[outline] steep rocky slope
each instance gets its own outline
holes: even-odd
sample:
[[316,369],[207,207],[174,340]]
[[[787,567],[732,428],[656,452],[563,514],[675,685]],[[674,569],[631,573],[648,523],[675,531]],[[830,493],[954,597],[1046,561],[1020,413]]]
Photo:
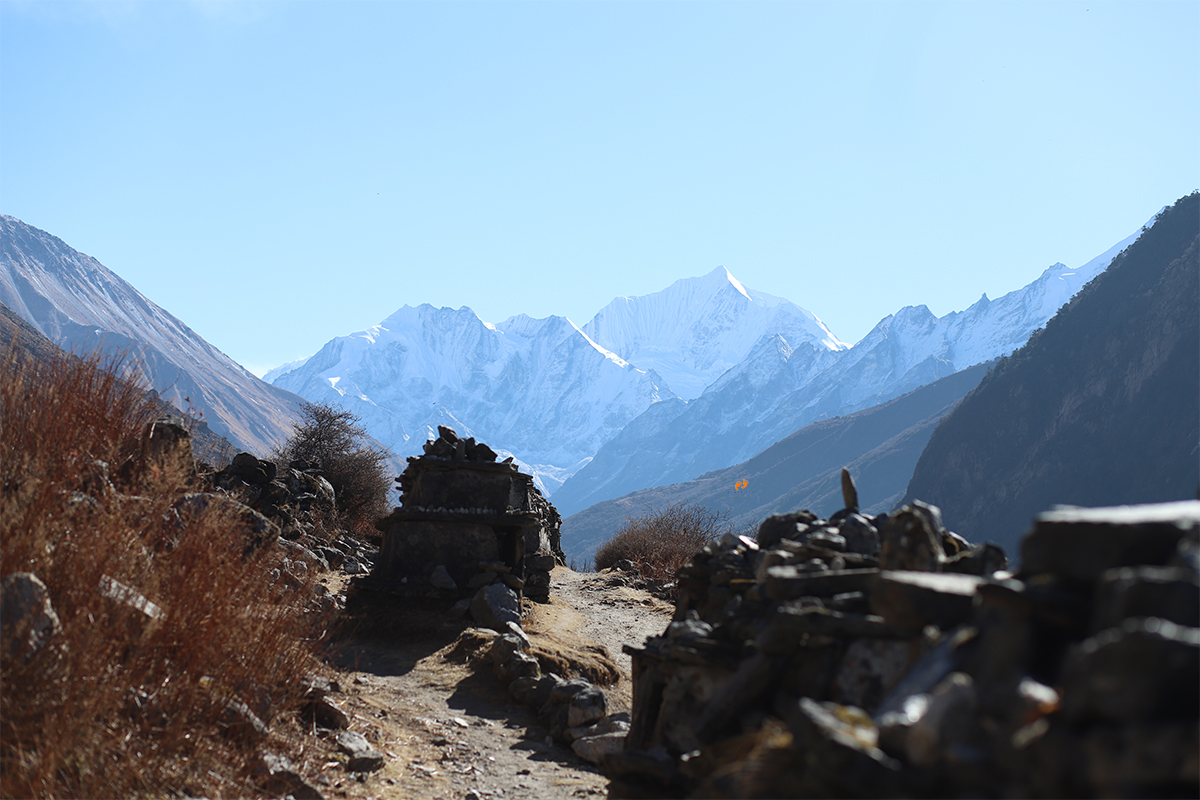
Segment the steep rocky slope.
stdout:
[[289,436],[302,398],[261,381],[95,259],[69,247],[62,240],[10,216],[0,215],[0,301],[62,349],[81,354],[96,351],[127,356],[139,365],[145,382],[178,408],[198,412],[216,433],[230,440],[238,448],[264,455]]
[[1093,506],[1196,498],[1200,477],[1200,248],[1200,196],[1193,193],[1162,212],[1155,223],[1021,349],[1006,359],[938,427],[916,467],[906,496],[924,499],[941,507],[947,524],[974,541],[993,539],[1013,552],[1017,536],[1034,513],[1059,503]]

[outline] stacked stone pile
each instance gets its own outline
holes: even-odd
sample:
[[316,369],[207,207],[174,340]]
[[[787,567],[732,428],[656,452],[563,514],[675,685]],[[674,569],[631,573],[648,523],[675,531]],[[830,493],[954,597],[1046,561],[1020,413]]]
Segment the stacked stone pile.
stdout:
[[1022,569],[1012,575],[998,547],[971,544],[945,529],[936,508],[916,502],[889,515],[866,517],[849,508],[824,521],[806,512],[773,516],[762,523],[757,541],[731,535],[707,547],[680,571],[676,615],[663,635],[633,649],[635,699],[626,748],[603,760],[615,796],[801,797],[948,796],[1196,796],[1200,783],[1200,501],[1141,507],[1057,510],[1040,515],[1022,543]]
[[542,603],[549,600],[550,574],[555,565],[566,563],[560,544],[560,516],[526,474],[520,472],[511,457],[497,463],[497,454],[485,444],[459,436],[449,427],[439,426],[439,437],[425,443],[423,456],[409,458],[407,467],[397,480],[401,490],[401,506],[376,525],[384,535],[384,549],[375,573],[364,587],[402,594],[431,597],[465,597],[492,583],[502,582],[520,594]]

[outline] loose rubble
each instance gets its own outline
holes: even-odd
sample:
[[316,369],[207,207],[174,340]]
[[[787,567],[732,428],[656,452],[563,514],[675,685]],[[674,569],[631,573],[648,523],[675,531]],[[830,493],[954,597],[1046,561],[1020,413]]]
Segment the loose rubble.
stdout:
[[1059,509],[1039,516],[1022,544],[1022,567],[1013,575],[999,547],[971,544],[944,528],[937,508],[919,503],[874,518],[858,514],[850,481],[844,510],[826,521],[804,511],[765,519],[756,540],[729,535],[707,547],[679,572],[675,621],[641,647],[626,647],[634,662],[633,712],[624,747],[600,757],[615,797],[724,797],[1195,796],[1200,785],[1200,608],[1198,552],[1200,501],[1107,509]]

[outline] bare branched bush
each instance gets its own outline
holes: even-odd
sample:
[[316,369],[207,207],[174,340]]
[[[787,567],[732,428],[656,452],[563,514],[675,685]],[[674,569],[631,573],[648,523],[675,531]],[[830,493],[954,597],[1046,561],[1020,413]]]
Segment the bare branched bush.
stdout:
[[697,504],[677,503],[660,509],[648,511],[639,517],[627,519],[618,532],[598,549],[594,558],[596,570],[602,570],[613,566],[619,561],[628,560],[643,577],[658,580],[671,580],[678,569],[686,563],[706,544],[733,530],[726,512],[715,512]]
[[264,722],[298,702],[298,679],[312,671],[319,620],[303,613],[297,600],[304,592],[282,592],[268,575],[273,553],[263,546],[248,554],[244,528],[225,506],[182,516],[174,513],[176,500],[189,489],[190,474],[170,460],[143,462],[143,433],[158,411],[147,392],[114,376],[121,365],[64,356],[35,360],[10,347],[0,362],[0,578],[27,571],[43,581],[62,627],[42,647],[28,647],[9,626],[20,622],[7,615],[0,664],[0,797],[254,796],[258,791],[248,776],[255,745],[246,737],[248,710]]
[[366,443],[368,435],[355,414],[339,407],[324,403],[307,403],[301,409],[302,421],[296,424],[294,434],[274,456],[276,460],[285,465],[295,460],[302,460],[318,468],[335,490],[338,508],[344,513],[346,524],[360,536],[375,536],[374,522],[390,512],[388,495],[394,480],[387,467],[387,453]]

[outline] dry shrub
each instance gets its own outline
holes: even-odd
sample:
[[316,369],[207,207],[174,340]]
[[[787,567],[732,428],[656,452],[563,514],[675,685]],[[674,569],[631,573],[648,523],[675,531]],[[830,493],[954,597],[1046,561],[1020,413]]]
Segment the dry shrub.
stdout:
[[[33,360],[14,348],[0,356],[0,574],[31,571],[45,583],[63,628],[32,658],[11,655],[5,641],[0,699],[0,797],[126,797],[185,793],[215,797],[255,795],[247,767],[257,745],[221,718],[231,701],[240,702],[264,719],[296,702],[297,680],[311,670],[317,620],[302,613],[294,593],[282,595],[267,575],[272,554],[266,546],[247,556],[243,525],[220,509],[189,516],[183,526],[167,523],[173,500],[188,489],[189,472],[169,463],[137,463],[144,428],[157,413],[147,393],[115,376],[120,365],[70,357]],[[162,609],[157,620],[132,606],[140,594]],[[117,486],[103,479],[105,461]],[[133,591],[110,591],[116,581]]]
[[317,467],[334,488],[343,524],[362,539],[377,539],[379,535],[373,524],[391,511],[388,498],[394,480],[387,465],[388,453],[371,445],[369,437],[356,414],[330,403],[305,403],[300,408],[301,420],[294,425],[293,435],[272,458],[282,465],[301,459]]
[[706,544],[732,530],[725,512],[712,512],[703,506],[687,503],[676,503],[660,509],[648,511],[639,517],[627,519],[618,532],[598,549],[595,556],[595,568],[601,570],[611,567],[621,560],[629,560],[644,578],[659,580],[672,580],[677,569],[685,564]]

